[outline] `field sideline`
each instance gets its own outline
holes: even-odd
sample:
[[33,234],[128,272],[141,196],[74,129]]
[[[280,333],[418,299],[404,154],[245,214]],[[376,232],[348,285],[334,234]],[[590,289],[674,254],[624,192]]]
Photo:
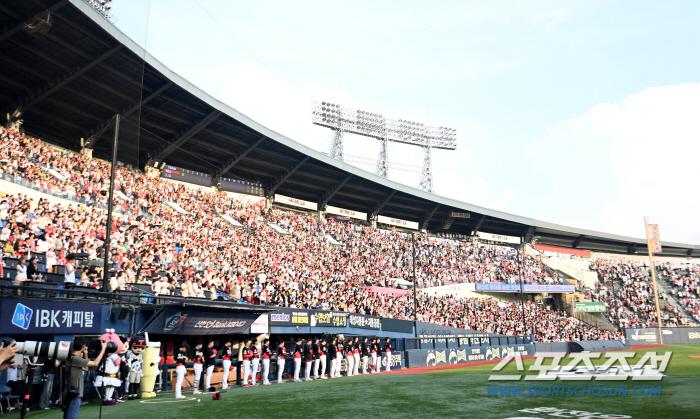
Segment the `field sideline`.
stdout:
[[[283,418],[404,418],[470,417],[483,418],[554,418],[558,417],[603,418],[607,415],[623,415],[634,418],[697,418],[700,411],[700,359],[688,357],[700,354],[700,344],[688,344],[638,350],[637,359],[647,351],[674,352],[663,381],[598,382],[592,381],[515,382],[487,381],[494,364],[443,369],[438,371],[423,372],[407,370],[397,373],[298,383],[277,384],[247,388],[232,388],[218,401],[213,401],[210,394],[194,396],[187,392],[188,400],[175,401],[173,393],[160,394],[156,399],[127,402],[103,408],[103,418],[126,418],[130,417],[160,419],[191,418],[229,418],[233,417],[262,418],[278,417]],[[536,386],[627,386],[630,393],[635,386],[661,386],[660,396],[636,397],[632,395],[608,397],[580,396],[534,396],[530,397],[492,396],[487,395],[487,386]],[[92,403],[81,408],[80,418],[97,417],[99,405]],[[45,412],[31,412],[26,416],[47,419],[62,417],[59,409]],[[533,410],[521,412],[532,408],[550,408],[567,409],[558,416],[552,416],[547,412]],[[513,362],[499,373],[515,373]],[[572,414],[572,410],[593,413],[598,415]],[[18,413],[10,413],[7,417],[18,417]],[[524,362],[526,367],[535,361],[529,360]]]

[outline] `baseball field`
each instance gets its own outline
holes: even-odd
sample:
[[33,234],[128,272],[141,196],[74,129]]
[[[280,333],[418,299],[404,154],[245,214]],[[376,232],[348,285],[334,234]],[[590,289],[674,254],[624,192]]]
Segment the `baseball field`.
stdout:
[[[658,381],[633,380],[617,381],[584,381],[570,380],[538,381],[517,381],[489,380],[491,374],[506,375],[518,374],[533,375],[527,370],[536,360],[523,360],[524,371],[518,372],[516,362],[512,362],[495,374],[492,370],[496,364],[472,366],[449,365],[366,376],[347,377],[316,381],[230,389],[216,402],[210,394],[193,395],[187,391],[187,399],[175,400],[173,393],[161,393],[155,399],[130,401],[103,408],[102,417],[107,418],[168,419],[185,418],[385,418],[403,417],[420,418],[568,418],[603,419],[622,418],[647,419],[700,417],[700,343],[636,349],[636,356],[628,360],[630,365],[637,363],[648,351],[662,355],[668,351],[673,352],[663,378]],[[95,402],[81,407],[80,418],[97,418],[100,406]],[[62,417],[59,409],[45,412],[29,412],[27,416],[45,419]],[[605,356],[593,361],[593,365],[604,365]],[[19,416],[13,412],[8,417]]]

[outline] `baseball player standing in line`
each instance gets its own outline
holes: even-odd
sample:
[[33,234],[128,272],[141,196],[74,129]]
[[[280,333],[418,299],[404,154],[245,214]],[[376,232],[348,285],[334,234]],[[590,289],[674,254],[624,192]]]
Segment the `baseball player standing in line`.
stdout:
[[285,357],[287,352],[286,350],[284,340],[278,344],[277,357],[277,383],[286,383],[283,380],[283,374],[285,363]]
[[376,370],[375,368],[376,373],[380,373],[381,371],[381,366],[383,357],[382,354],[382,349],[381,342],[380,338],[376,338],[376,347],[377,361]]
[[376,339],[374,336],[371,341],[370,347],[371,353],[372,362],[371,367],[371,372],[369,373],[376,373],[377,357]]
[[313,346],[310,338],[305,342],[304,351],[305,373],[305,381],[311,381],[311,376],[310,378],[311,370],[314,361]]
[[251,357],[252,379],[252,385],[257,387],[257,378],[258,368],[260,360],[260,351],[258,348],[259,343],[257,340],[253,340],[251,346]]
[[229,374],[231,367],[231,363],[232,349],[231,351],[232,344],[232,340],[228,339],[221,350],[222,356],[223,370],[222,389],[226,389],[230,388],[228,384],[228,380]]
[[262,351],[261,349],[262,355],[262,361],[263,367],[262,371],[263,385],[270,385],[269,378],[270,359],[272,356],[272,352],[269,347],[269,339],[265,339],[263,342]]
[[344,356],[345,347],[344,342],[344,338],[341,334],[339,337],[338,335],[337,345],[338,351],[337,349],[336,361],[337,365],[336,374],[336,378],[339,378],[341,375],[342,364],[342,360]]
[[328,345],[327,345],[325,337],[322,337],[321,340],[319,350],[320,355],[321,367],[320,378],[323,379],[327,379],[326,374],[325,376],[326,369],[326,365],[328,350]]
[[313,365],[313,379],[317,380],[319,377],[318,375],[320,363],[320,351],[319,340],[316,336],[313,340],[312,350],[314,358]]
[[301,338],[297,336],[296,343],[294,349],[293,355],[294,359],[294,382],[302,382],[299,378],[299,374],[301,366],[302,357],[302,353]]
[[202,347],[203,345],[201,341],[196,344],[193,359],[194,364],[193,365],[195,377],[194,380],[194,387],[193,394],[200,394],[199,388],[200,380],[202,373],[203,368],[202,364],[204,355],[202,351]]
[[347,343],[346,352],[347,372],[346,376],[350,377],[351,376],[353,375],[354,365],[354,348],[353,339],[349,338]]
[[362,358],[362,375],[366,375],[368,372],[367,373],[367,368],[369,356],[369,350],[367,340],[368,338],[365,336],[363,339],[361,346]]
[[336,363],[337,353],[337,347],[336,343],[332,338],[328,347],[328,351],[330,362],[330,370],[329,374],[330,378],[335,378],[336,374],[336,369],[337,361]]
[[206,369],[206,378],[205,387],[207,391],[211,391],[211,380],[213,373],[217,353],[216,349],[213,349],[214,343],[213,339],[208,342],[207,346],[204,350],[204,357]]
[[354,347],[353,354],[354,360],[354,364],[353,375],[359,375],[360,353],[360,346],[359,337],[355,337],[353,343]]
[[182,384],[187,371],[185,364],[188,360],[187,355],[188,350],[188,346],[184,341],[176,352],[175,357],[177,378],[175,390],[176,395],[175,398],[178,399],[183,399],[187,397],[182,394]]
[[248,383],[249,371],[250,373],[251,355],[249,346],[250,344],[250,340],[244,340],[243,345],[240,350],[241,354],[241,358],[243,366],[242,370],[243,378],[243,387],[251,387]]
[[387,336],[386,341],[384,348],[386,363],[385,372],[392,372],[390,371],[391,365],[391,347],[390,338],[388,337]]

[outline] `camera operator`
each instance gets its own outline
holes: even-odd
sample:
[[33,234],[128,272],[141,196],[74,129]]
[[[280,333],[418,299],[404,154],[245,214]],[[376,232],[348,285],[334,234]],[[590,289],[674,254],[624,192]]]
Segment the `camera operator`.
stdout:
[[106,342],[101,341],[101,349],[99,355],[93,360],[87,359],[88,346],[88,339],[83,337],[77,337],[74,341],[74,351],[68,363],[67,367],[69,375],[68,390],[63,402],[64,419],[77,419],[83,394],[84,384],[84,371],[91,367],[95,367],[99,365],[106,350]]
[[16,354],[18,349],[15,341],[10,344],[6,345],[3,341],[0,345],[0,371],[2,371],[9,367],[12,363],[12,359]]

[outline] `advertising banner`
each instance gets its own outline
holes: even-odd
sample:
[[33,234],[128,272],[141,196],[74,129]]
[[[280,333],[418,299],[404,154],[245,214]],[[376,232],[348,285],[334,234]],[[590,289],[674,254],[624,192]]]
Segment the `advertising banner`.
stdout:
[[381,319],[377,317],[369,316],[359,314],[349,313],[349,326],[355,328],[359,328],[375,330],[380,330],[381,326]]
[[646,229],[647,227],[647,238],[649,250],[650,248],[653,253],[661,253],[662,251],[660,236],[658,224],[647,224]]
[[327,206],[325,211],[329,214],[344,216],[355,219],[366,221],[367,219],[367,213],[360,212],[332,206]]
[[535,345],[526,344],[524,345],[489,346],[466,348],[463,349],[457,348],[433,349],[429,350],[412,350],[406,351],[407,356],[406,361],[406,367],[411,368],[473,362],[502,359],[515,352],[519,352],[523,357],[535,354]]
[[307,209],[315,211],[318,209],[318,204],[314,202],[293,198],[278,194],[275,194],[274,202],[284,204]]
[[581,312],[606,312],[605,303],[601,302],[576,302],[575,307],[576,311]]
[[475,291],[486,291],[509,292],[520,292],[520,286],[516,284],[501,284],[479,283],[475,283]]
[[523,285],[523,291],[526,292],[575,292],[575,285]]
[[244,333],[260,315],[248,313],[223,313],[201,312],[185,310],[168,309],[157,319],[146,328],[145,332],[159,334],[188,335],[211,335]]
[[265,334],[269,333],[269,314],[262,314],[251,324],[251,328],[250,333],[255,334]]
[[418,230],[419,225],[418,222],[413,222],[385,216],[379,215],[377,219],[377,222],[389,225],[397,226],[409,229]]
[[310,311],[310,326],[315,327],[348,327],[348,314],[350,313],[345,312],[323,311]]
[[99,333],[101,329],[102,306],[98,304],[70,303],[66,302],[24,300],[16,299],[4,299],[1,304],[0,317],[0,333],[12,336],[20,334],[80,334]]
[[521,238],[512,236],[500,235],[488,233],[481,232],[477,232],[477,236],[482,240],[507,243],[516,244],[521,244]]
[[270,313],[270,326],[303,326],[320,327],[324,328],[329,327],[349,327],[375,330],[377,331],[381,329],[381,319],[377,317],[363,315],[345,312],[297,309],[293,308],[281,308],[277,311]]
[[277,311],[270,313],[270,326],[310,326],[310,315],[308,310],[292,308],[281,308]]

